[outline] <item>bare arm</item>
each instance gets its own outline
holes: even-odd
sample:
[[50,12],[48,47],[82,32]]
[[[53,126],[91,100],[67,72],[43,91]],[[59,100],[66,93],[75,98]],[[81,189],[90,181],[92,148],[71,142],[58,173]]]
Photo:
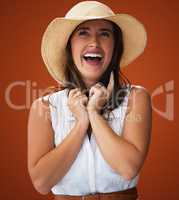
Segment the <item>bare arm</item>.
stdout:
[[40,100],[36,100],[33,104],[30,111],[29,115],[28,128],[28,170],[34,186],[39,193],[43,194],[47,194],[54,185],[66,174],[76,157],[79,151],[85,135],[86,129],[87,127],[83,124],[85,123],[78,120],[75,125],[71,131],[61,144],[54,148],[53,134],[49,112],[49,107],[44,105]]
[[[106,120],[99,114],[93,110],[88,112],[89,113],[89,117],[92,127],[94,133],[98,144],[103,155],[105,159],[110,165],[114,169],[126,179],[130,179],[137,175],[143,164],[146,157],[149,145],[150,140],[151,124],[151,106],[150,97],[148,93],[144,89],[140,88],[134,88],[131,93],[130,110],[127,114],[125,118],[124,128],[122,134],[122,136],[118,136],[111,128],[108,124]],[[138,120],[134,120],[134,117],[139,117]]]

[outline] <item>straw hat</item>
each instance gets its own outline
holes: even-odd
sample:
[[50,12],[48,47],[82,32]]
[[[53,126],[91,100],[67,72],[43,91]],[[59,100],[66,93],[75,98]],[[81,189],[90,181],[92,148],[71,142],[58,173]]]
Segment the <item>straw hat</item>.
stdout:
[[122,67],[126,66],[139,56],[143,52],[146,45],[147,39],[147,35],[144,26],[135,18],[127,14],[120,13],[116,14],[107,6],[105,4],[95,1],[84,1],[77,4],[68,11],[65,17],[55,18],[48,26],[44,34],[42,39],[41,50],[42,57],[47,68],[49,72],[54,79],[61,84],[65,82],[64,71],[66,60],[65,49],[69,38],[71,34],[78,25],[85,21],[95,19],[105,19],[113,22],[121,28],[123,36],[124,50],[121,60],[120,65]]

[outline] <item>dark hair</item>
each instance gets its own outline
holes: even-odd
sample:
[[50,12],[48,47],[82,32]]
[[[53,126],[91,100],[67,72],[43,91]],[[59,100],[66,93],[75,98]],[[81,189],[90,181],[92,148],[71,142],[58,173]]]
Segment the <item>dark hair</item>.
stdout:
[[[114,86],[113,91],[111,97],[103,108],[102,107],[101,114],[105,113],[104,112],[108,113],[108,117],[111,110],[115,109],[117,107],[123,102],[124,98],[127,95],[126,90],[127,86],[131,87],[131,83],[130,82],[127,78],[121,71],[120,66],[120,62],[123,52],[124,48],[123,43],[123,37],[122,32],[119,26],[118,26],[114,23],[110,21],[113,27],[114,41],[114,46],[112,58],[110,63],[108,67],[104,73],[102,75],[99,81],[103,83],[106,87],[107,86],[111,72],[112,71],[113,71],[114,77]],[[71,47],[70,43],[71,39],[72,38],[70,37],[67,44],[66,49],[66,64],[64,74],[66,83],[64,88],[63,86],[63,89],[68,88],[68,95],[70,91],[70,90],[75,88],[77,87],[81,89],[82,91],[86,91],[86,95],[88,96],[88,91],[86,86],[77,68],[74,63],[72,56]],[[89,125],[87,132],[90,136],[91,130],[91,126]],[[56,88],[55,92],[58,91]],[[74,34],[72,32],[71,36]],[[62,88],[58,89],[61,90]]]
[[[119,26],[112,22],[109,23],[112,23],[113,28],[114,40],[114,48],[112,58],[110,63],[108,67],[104,73],[102,75],[99,81],[100,82],[107,86],[110,77],[111,71],[113,71],[114,77],[114,85],[112,97],[107,104],[111,103],[111,105],[106,108],[112,110],[122,103],[123,99],[124,98],[126,93],[124,89],[129,85],[130,87],[130,82],[127,78],[121,71],[120,66],[120,62],[123,52],[123,41],[122,32]],[[74,63],[72,56],[70,41],[71,41],[71,37],[70,37],[67,44],[66,50],[67,60],[65,68],[65,78],[67,82],[66,87],[67,88],[69,88],[69,92],[72,89],[77,87],[84,91],[86,90],[87,95],[88,91],[83,81],[77,68]],[[119,97],[116,102],[116,96],[118,92]]]

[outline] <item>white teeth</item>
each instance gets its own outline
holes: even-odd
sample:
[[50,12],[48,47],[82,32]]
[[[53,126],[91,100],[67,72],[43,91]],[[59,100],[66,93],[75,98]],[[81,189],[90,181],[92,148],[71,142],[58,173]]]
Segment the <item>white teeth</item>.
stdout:
[[102,55],[98,53],[87,53],[83,56],[88,57],[98,57],[102,58]]

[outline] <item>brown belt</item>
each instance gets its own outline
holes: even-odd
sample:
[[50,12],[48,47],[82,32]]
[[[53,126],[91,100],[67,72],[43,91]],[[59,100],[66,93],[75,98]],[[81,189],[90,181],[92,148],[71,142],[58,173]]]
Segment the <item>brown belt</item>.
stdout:
[[136,187],[122,191],[115,192],[109,193],[99,193],[91,194],[83,196],[64,195],[57,195],[55,196],[55,200],[136,200],[138,196]]

